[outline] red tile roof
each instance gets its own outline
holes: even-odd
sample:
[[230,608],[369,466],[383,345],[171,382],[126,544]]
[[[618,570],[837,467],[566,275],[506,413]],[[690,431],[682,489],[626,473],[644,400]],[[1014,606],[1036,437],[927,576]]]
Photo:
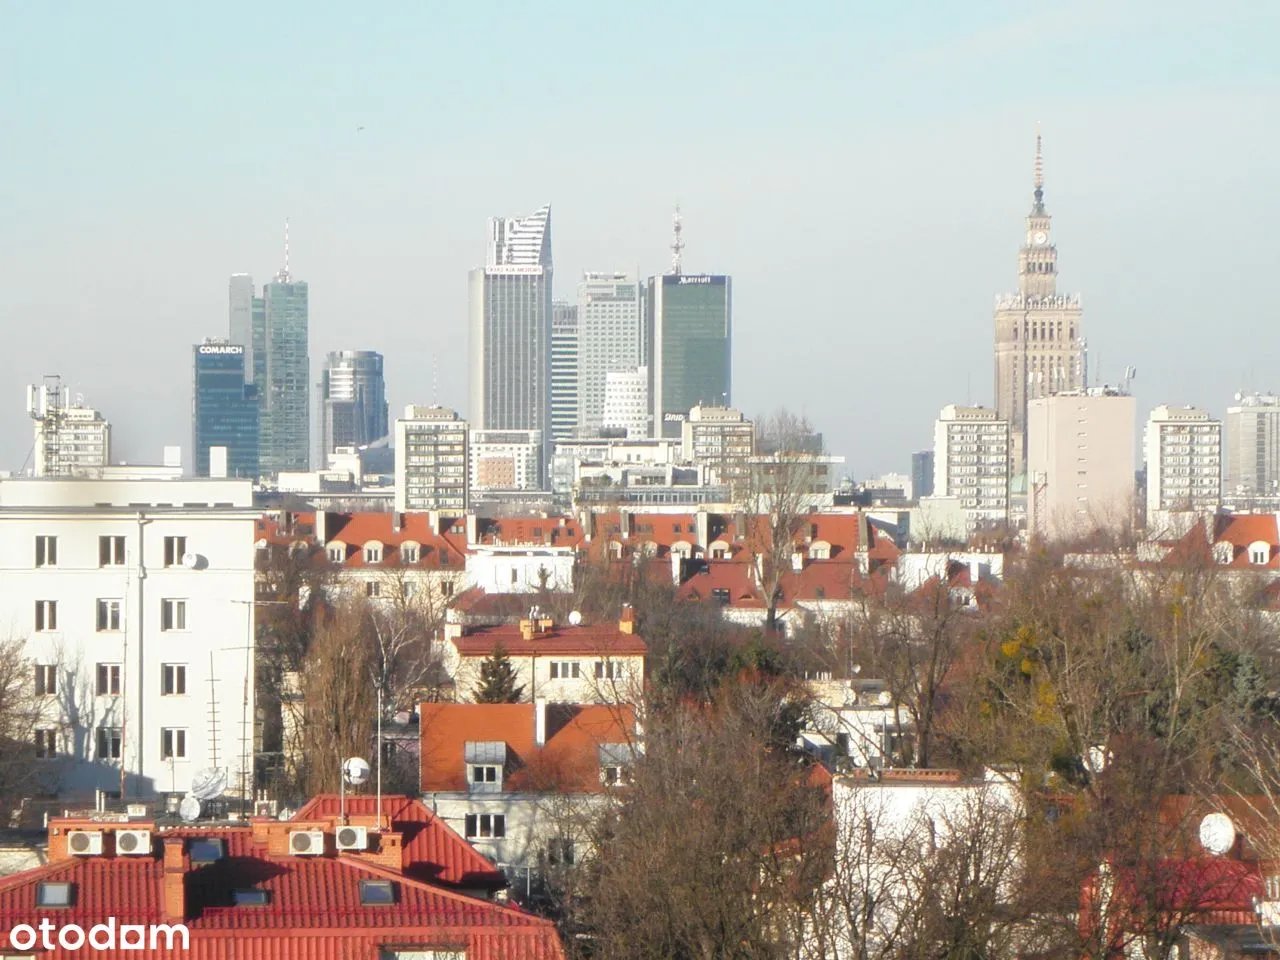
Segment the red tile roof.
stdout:
[[537,544],[570,547],[576,547],[584,541],[584,533],[581,523],[571,517],[536,517],[478,518],[477,523],[477,539],[481,545],[518,545]]
[[558,625],[543,633],[530,639],[525,639],[518,624],[478,628],[452,641],[461,657],[489,657],[500,643],[508,655],[520,656],[586,655],[605,656],[643,656],[647,654],[647,646],[641,636],[623,633],[616,623],[574,626]]
[[[348,547],[344,565],[350,567],[367,566],[386,567],[403,565],[424,568],[460,569],[464,567],[467,548],[465,532],[458,535],[450,532],[455,524],[454,518],[439,518],[440,527],[445,533],[433,528],[431,514],[409,513],[400,515],[400,529],[395,529],[396,514],[384,512],[365,512],[349,514],[326,514],[326,538],[328,543],[339,542]],[[384,546],[381,564],[366,564],[362,549],[365,544],[376,541]],[[399,548],[406,543],[417,543],[420,547],[418,561],[407,565]],[[449,556],[448,562],[441,563],[441,554]]]
[[424,792],[464,792],[468,789],[464,761],[466,743],[473,741],[503,742],[508,747],[508,773],[503,785],[510,791],[598,792],[603,789],[599,779],[599,745],[635,742],[636,716],[632,705],[588,705],[548,704],[546,743],[541,749],[535,744],[536,704],[490,704],[425,703],[421,708],[421,785]]
[[708,560],[705,565],[679,586],[678,595],[681,599],[700,601],[715,599],[725,602],[721,597],[717,597],[715,591],[728,591],[727,604],[734,607],[764,608],[764,604],[755,583],[751,564],[745,561],[733,560]]

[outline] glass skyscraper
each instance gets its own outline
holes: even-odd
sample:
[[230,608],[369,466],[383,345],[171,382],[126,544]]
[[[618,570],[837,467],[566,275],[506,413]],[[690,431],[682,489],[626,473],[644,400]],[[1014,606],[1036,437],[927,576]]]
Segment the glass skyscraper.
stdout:
[[225,339],[208,339],[194,347],[192,407],[194,470],[197,477],[210,476],[210,448],[219,446],[227,448],[227,476],[255,479],[259,476],[259,410],[255,385],[245,382],[247,351],[244,345],[231,343]]
[[578,422],[587,436],[596,435],[602,427],[608,374],[633,372],[643,365],[643,339],[644,331],[639,284],[635,278],[624,273],[586,273],[578,288],[579,308]]
[[318,469],[326,468],[329,455],[339,446],[361,447],[388,436],[388,407],[385,394],[384,359],[378,352],[343,350],[328,353],[319,384],[321,427]]
[[553,307],[551,342],[551,424],[553,440],[568,439],[574,437],[579,424],[578,411],[579,400],[578,385],[580,353],[579,348],[579,322],[577,305],[555,300]]
[[310,425],[308,335],[308,286],[306,282],[294,281],[286,268],[263,288],[263,319],[265,351],[265,394],[262,398],[261,468],[264,473],[276,474],[282,471],[308,471],[310,458]]
[[649,278],[646,302],[646,339],[649,352],[649,391],[655,437],[681,437],[681,425],[694,405],[730,406],[731,398],[731,278],[720,275],[670,274]]

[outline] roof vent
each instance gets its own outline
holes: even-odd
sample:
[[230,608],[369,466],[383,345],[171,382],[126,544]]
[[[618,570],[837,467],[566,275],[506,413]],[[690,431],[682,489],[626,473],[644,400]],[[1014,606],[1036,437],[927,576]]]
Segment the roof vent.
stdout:
[[147,830],[119,830],[115,835],[117,854],[130,855],[150,855],[152,851],[151,831]]
[[363,851],[368,848],[368,839],[367,826],[343,826],[338,829],[336,835],[336,846],[338,850]]
[[103,836],[101,831],[69,831],[68,836],[67,847],[69,852],[74,855],[87,856],[101,855],[103,846]]
[[324,850],[324,832],[319,830],[310,830],[308,831],[291,831],[289,835],[289,852],[294,855],[308,855],[313,856],[322,854]]

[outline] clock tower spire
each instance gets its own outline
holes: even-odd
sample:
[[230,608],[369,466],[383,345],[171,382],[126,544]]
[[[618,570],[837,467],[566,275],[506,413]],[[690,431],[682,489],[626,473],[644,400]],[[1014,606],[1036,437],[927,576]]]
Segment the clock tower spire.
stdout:
[[1019,257],[1019,291],[1026,297],[1043,297],[1056,295],[1057,257],[1056,247],[1050,242],[1051,217],[1045,209],[1044,200],[1042,138],[1037,125],[1034,167],[1034,202],[1027,219],[1026,238]]

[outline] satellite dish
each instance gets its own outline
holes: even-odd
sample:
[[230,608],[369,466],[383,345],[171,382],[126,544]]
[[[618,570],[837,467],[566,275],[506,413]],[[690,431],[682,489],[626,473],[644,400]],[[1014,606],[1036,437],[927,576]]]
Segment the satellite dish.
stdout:
[[581,625],[583,618],[581,612],[574,610],[568,615],[568,623],[572,626],[577,626]]
[[189,823],[194,822],[199,819],[201,811],[201,803],[193,794],[187,794],[180,803],[179,808],[179,815],[182,820]]
[[219,768],[205,768],[196,772],[193,777],[189,795],[201,801],[211,800],[219,797],[225,792],[228,780],[227,770]]
[[1234,846],[1236,837],[1236,832],[1233,822],[1224,814],[1216,812],[1207,815],[1201,822],[1199,830],[1199,835],[1202,846],[1212,854],[1219,856],[1229,853]]
[[369,778],[371,770],[369,763],[362,758],[354,757],[345,761],[343,765],[343,774],[347,783],[353,786],[358,786],[366,782]]
[[185,553],[182,558],[182,562],[183,566],[189,569],[194,569],[198,566],[199,560],[199,556],[194,553]]

